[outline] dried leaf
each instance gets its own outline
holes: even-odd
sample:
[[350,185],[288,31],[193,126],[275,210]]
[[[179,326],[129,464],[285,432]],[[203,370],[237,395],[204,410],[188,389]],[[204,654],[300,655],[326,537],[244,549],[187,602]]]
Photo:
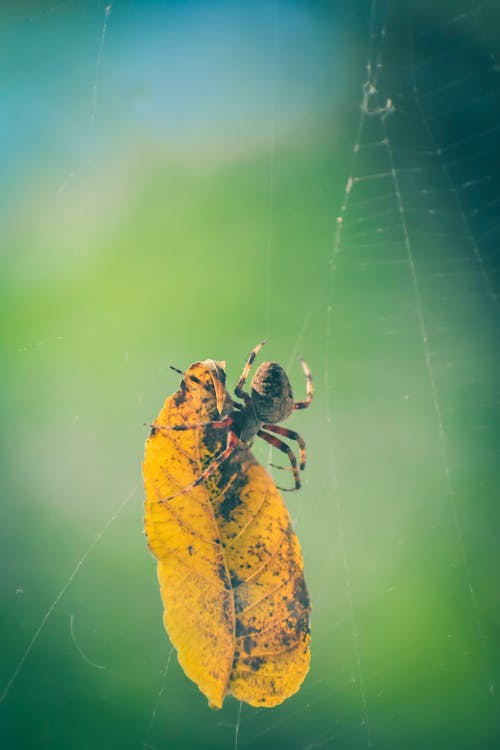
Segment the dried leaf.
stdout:
[[225,363],[206,360],[189,368],[178,392],[167,399],[147,440],[143,467],[146,491],[145,528],[150,549],[158,560],[158,574],[164,608],[164,623],[184,671],[198,686],[213,707],[220,708],[227,693],[253,706],[275,706],[298,690],[309,668],[309,600],[304,578],[300,547],[282,498],[270,477],[247,448],[238,449],[205,482],[183,493],[226,446],[227,430],[208,426],[182,431],[167,430],[162,428],[211,422],[234,410],[234,404],[225,390]]

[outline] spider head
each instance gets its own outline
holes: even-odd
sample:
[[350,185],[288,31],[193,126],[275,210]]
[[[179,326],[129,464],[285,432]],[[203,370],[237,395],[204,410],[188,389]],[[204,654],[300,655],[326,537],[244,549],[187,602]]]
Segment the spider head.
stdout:
[[284,370],[277,362],[264,362],[257,370],[251,384],[251,398],[256,416],[262,423],[276,424],[286,419],[291,413],[294,407],[293,394],[289,380]]

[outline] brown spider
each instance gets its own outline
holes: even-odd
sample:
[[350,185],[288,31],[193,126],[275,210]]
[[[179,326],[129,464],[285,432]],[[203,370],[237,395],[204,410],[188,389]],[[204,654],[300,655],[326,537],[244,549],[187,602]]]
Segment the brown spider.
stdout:
[[[276,362],[264,362],[257,370],[251,382],[251,394],[243,390],[246,381],[255,358],[267,341],[263,341],[252,350],[247,360],[234,392],[237,397],[243,400],[243,404],[233,403],[233,409],[219,420],[196,424],[168,426],[153,424],[153,429],[181,431],[209,426],[213,428],[228,428],[226,448],[216,456],[195,482],[184,488],[179,494],[183,494],[201,483],[211,476],[237,448],[250,448],[256,435],[279,450],[288,455],[295,480],[295,488],[278,488],[287,491],[299,489],[301,485],[299,471],[305,470],[306,460],[306,451],[305,442],[299,434],[276,423],[286,420],[294,409],[304,409],[310,405],[313,395],[312,375],[305,361],[300,357],[302,366],[306,379],[306,399],[295,403],[289,380],[283,368]],[[290,446],[277,437],[276,434],[298,442],[301,462],[298,466],[296,457]],[[275,468],[284,469],[288,468],[272,464]]]

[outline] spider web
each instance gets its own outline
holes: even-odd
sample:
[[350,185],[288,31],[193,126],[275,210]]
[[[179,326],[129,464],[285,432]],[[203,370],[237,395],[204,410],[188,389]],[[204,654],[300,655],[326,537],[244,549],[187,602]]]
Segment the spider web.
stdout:
[[[350,10],[331,4],[214,4],[210,13],[200,4],[81,3],[74,2],[6,8],[2,67],[12,82],[5,96],[14,126],[5,128],[10,157],[0,206],[5,215],[4,319],[13,321],[6,337],[3,416],[6,429],[2,530],[2,663],[0,673],[0,737],[5,747],[64,747],[349,748],[496,747],[500,739],[498,626],[500,557],[498,544],[499,370],[499,220],[500,14],[494,2],[358,2]],[[135,428],[157,413],[161,400],[178,386],[167,368],[207,357],[228,358],[228,380],[235,382],[249,349],[265,335],[270,357],[285,363],[297,394],[304,388],[295,354],[303,354],[315,372],[314,405],[291,424],[308,440],[308,466],[302,492],[285,497],[303,548],[313,604],[311,672],[298,695],[272,711],[252,709],[228,699],[222,712],[212,713],[179,668],[163,631],[155,575],[141,536],[142,491],[137,479],[144,435]],[[167,163],[166,176],[150,169],[154,161]],[[270,461],[266,447],[255,446],[260,460]]]

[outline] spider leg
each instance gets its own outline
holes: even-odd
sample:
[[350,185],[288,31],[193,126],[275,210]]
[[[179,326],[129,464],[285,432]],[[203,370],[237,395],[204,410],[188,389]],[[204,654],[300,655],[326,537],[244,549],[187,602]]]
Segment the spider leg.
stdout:
[[298,490],[301,485],[299,476],[299,472],[296,458],[291,448],[281,440],[275,436],[261,429],[259,429],[256,434],[264,440],[284,453],[288,454],[295,481],[295,488],[287,488],[279,487],[277,488],[286,491]]
[[235,432],[229,431],[228,434],[226,447],[219,455],[215,457],[200,476],[193,482],[185,487],[180,491],[168,497],[161,500],[160,502],[164,503],[179,496],[187,493],[210,477],[235,450],[239,443],[239,439]]
[[188,379],[197,384],[201,386],[206,391],[211,393],[211,391],[207,385],[200,380],[197,376],[193,375],[187,375],[185,371],[183,371],[173,365],[169,365],[170,369],[179,374],[183,376],[184,380]]
[[301,356],[300,359],[304,373],[306,377],[306,399],[302,401],[296,402],[294,404],[294,409],[302,409],[307,408],[310,404],[312,400],[314,391],[313,386],[312,379],[312,375],[310,370],[307,364]]
[[248,394],[243,391],[243,387],[248,377],[252,365],[257,355],[267,342],[265,340],[254,347],[254,348],[250,353],[247,360],[240,378],[235,388],[234,392],[237,397],[245,400],[246,404],[250,398],[249,394]]
[[296,432],[285,427],[272,424],[263,424],[262,427],[267,430],[297,442],[299,446],[300,456],[300,470],[303,471],[306,465],[306,447],[304,439]]
[[223,419],[198,423],[173,425],[171,426],[159,424],[155,422],[151,424],[151,430],[155,435],[156,433],[152,431],[182,431],[210,426],[216,429],[221,429],[230,425],[233,421],[231,415],[227,415],[222,418]]

